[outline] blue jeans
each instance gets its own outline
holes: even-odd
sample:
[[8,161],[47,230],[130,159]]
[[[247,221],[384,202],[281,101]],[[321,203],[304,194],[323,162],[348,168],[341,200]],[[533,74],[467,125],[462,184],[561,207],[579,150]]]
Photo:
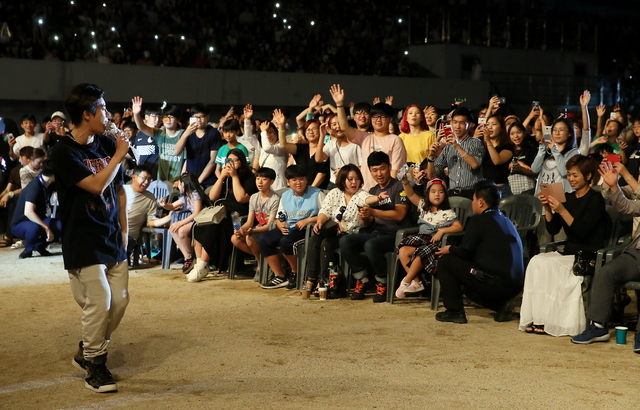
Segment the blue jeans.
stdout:
[[376,281],[386,284],[387,280],[387,264],[386,253],[395,251],[395,233],[372,232],[368,233],[348,234],[341,237],[339,242],[342,255],[349,265],[356,279],[362,279],[364,274],[358,275],[356,274],[365,270],[365,266],[361,257],[360,253],[364,251],[373,266]]

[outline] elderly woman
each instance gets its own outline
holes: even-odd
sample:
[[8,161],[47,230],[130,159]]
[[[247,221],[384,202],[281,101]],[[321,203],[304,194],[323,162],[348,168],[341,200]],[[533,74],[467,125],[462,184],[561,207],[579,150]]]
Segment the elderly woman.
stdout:
[[530,333],[549,334],[554,336],[575,335],[583,331],[586,325],[582,294],[583,277],[574,275],[572,269],[575,255],[580,251],[593,253],[604,246],[608,222],[604,199],[600,194],[590,188],[590,183],[597,171],[597,165],[591,158],[579,154],[566,161],[567,179],[574,191],[565,195],[567,200],[563,203],[551,195],[540,195],[541,200],[546,212],[545,216],[547,229],[550,233],[555,234],[561,229],[565,229],[567,240],[563,253],[554,252],[540,254],[531,259],[526,271],[520,318],[519,330]]

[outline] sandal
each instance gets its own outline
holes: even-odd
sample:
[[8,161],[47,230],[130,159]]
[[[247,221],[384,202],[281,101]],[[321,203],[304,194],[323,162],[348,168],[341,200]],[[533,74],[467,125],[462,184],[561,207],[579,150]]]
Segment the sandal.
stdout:
[[525,333],[533,333],[535,332],[533,323],[529,323],[525,328]]
[[547,334],[544,329],[544,325],[533,325],[533,333],[540,335],[545,335]]

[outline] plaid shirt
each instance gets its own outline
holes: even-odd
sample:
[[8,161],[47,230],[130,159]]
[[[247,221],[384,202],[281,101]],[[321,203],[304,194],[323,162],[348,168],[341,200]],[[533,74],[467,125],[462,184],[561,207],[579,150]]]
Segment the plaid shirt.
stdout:
[[485,150],[483,143],[478,139],[467,135],[459,144],[465,152],[474,157],[480,166],[475,170],[470,167],[465,160],[461,158],[456,149],[452,144],[446,145],[440,155],[435,160],[434,165],[437,175],[443,175],[444,168],[448,168],[448,173],[450,185],[449,189],[473,189],[476,183],[482,179],[482,167],[481,165]]

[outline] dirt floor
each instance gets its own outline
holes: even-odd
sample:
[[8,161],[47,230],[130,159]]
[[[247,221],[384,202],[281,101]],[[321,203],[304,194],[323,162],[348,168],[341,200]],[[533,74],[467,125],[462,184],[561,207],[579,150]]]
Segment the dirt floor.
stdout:
[[[108,363],[118,383],[118,393],[96,394],[84,388],[83,375],[70,365],[80,334],[80,309],[73,300],[59,256],[18,261],[18,251],[0,251],[0,276],[21,277],[21,272],[31,271],[24,280],[0,283],[0,409],[290,409],[313,408],[350,409],[441,409],[637,408],[637,372],[640,356],[632,352],[633,332],[624,347],[611,342],[584,346],[573,345],[568,338],[524,334],[517,330],[517,322],[495,323],[491,311],[468,307],[468,325],[437,323],[425,300],[408,300],[393,304],[373,304],[370,297],[363,301],[338,300],[334,301],[302,300],[297,291],[263,290],[250,279],[209,278],[201,283],[189,283],[178,270],[145,269],[133,273],[130,282],[131,304],[111,344]],[[39,284],[39,276],[55,275],[54,283]]]

